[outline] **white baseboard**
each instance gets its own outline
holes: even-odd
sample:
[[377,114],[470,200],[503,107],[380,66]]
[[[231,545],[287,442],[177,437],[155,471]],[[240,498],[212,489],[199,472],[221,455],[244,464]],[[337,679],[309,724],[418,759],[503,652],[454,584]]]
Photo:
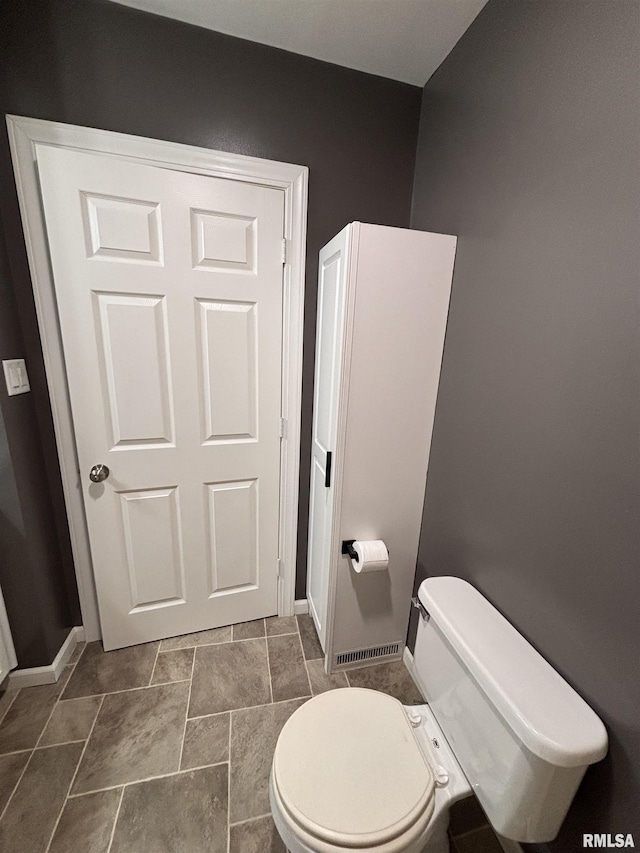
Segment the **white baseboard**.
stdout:
[[307,599],[301,599],[299,600],[295,600],[294,605],[294,614],[297,615],[307,614],[309,612],[308,603]]
[[405,645],[402,655],[402,659],[408,671],[417,687],[422,691],[415,676],[415,668],[414,659],[413,655],[408,646]]
[[9,674],[9,690],[56,683],[71,656],[77,644],[84,641],[84,629],[82,625],[72,628],[53,662],[47,666],[18,669]]

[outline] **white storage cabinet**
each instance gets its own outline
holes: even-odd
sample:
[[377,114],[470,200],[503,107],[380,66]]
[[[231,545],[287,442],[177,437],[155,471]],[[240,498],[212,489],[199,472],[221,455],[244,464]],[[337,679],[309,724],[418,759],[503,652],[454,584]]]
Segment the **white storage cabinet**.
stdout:
[[[310,498],[307,595],[309,606],[326,657],[325,666],[328,672],[344,666],[400,657],[404,647],[416,561],[431,438],[449,302],[456,238],[452,236],[352,222],[320,251]],[[340,549],[343,539],[384,539],[390,552],[389,571],[357,575]]]

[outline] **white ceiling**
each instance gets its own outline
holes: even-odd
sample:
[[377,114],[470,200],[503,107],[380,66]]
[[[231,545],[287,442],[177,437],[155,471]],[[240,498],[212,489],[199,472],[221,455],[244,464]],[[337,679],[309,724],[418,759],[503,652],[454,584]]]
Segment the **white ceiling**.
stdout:
[[340,65],[420,86],[424,84],[448,54],[488,0],[115,0],[125,5]]

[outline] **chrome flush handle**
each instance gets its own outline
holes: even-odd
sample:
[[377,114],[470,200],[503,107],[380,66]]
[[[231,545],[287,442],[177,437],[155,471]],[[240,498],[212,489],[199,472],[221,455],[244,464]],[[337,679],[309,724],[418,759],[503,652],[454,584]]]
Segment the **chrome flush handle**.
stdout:
[[430,615],[420,600],[418,596],[414,596],[411,600],[412,606],[419,611],[421,616],[423,620],[427,621],[430,619]]
[[110,473],[110,469],[106,465],[102,464],[98,464],[93,466],[90,470],[89,474],[89,478],[92,482],[97,483],[102,482],[108,478]]

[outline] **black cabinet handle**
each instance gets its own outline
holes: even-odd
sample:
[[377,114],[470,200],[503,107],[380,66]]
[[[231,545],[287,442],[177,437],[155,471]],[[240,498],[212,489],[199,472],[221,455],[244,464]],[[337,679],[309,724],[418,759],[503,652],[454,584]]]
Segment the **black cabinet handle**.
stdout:
[[329,488],[331,484],[332,451],[327,451],[326,457],[325,480],[325,487]]

